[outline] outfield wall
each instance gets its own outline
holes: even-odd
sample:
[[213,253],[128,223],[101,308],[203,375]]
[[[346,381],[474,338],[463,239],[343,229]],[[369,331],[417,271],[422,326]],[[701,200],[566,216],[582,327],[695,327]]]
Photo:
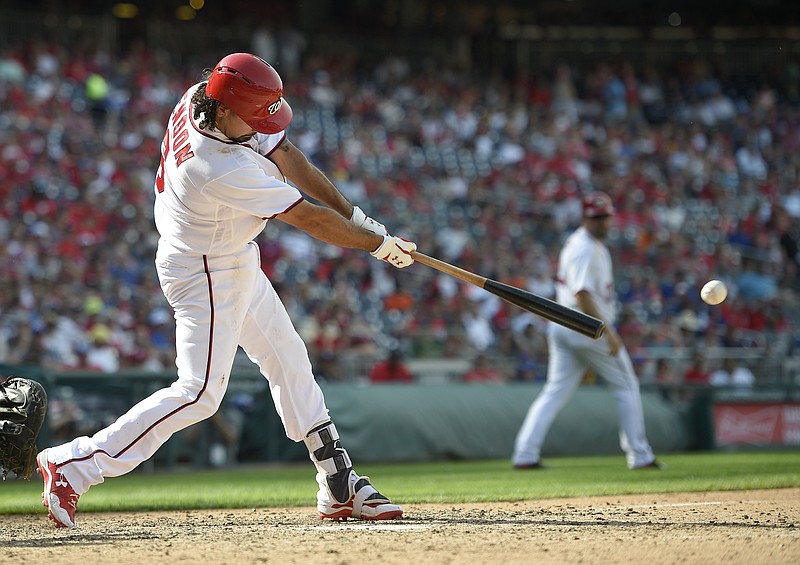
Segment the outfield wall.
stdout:
[[[486,384],[442,384],[432,385],[327,386],[325,390],[328,405],[344,443],[354,459],[360,461],[393,461],[500,458],[510,457],[516,433],[541,386],[521,384],[496,385]],[[606,388],[595,385],[583,385],[556,418],[543,447],[543,456],[586,455],[619,453],[618,420],[614,398]],[[678,451],[687,448],[688,440],[682,417],[672,405],[655,394],[644,394],[643,399],[648,435],[656,452]]]
[[[345,446],[355,461],[407,461],[510,458],[516,433],[541,385],[511,384],[503,385],[457,384],[404,385],[400,384],[362,385],[328,384],[323,387],[329,409]],[[543,456],[620,454],[617,415],[614,398],[606,388],[594,384],[580,387],[555,420],[543,448]],[[642,397],[648,435],[655,451],[659,453],[685,450],[690,446],[686,416],[656,393],[644,393]],[[267,423],[274,412],[270,402],[264,402],[246,426],[251,434],[259,425],[265,425],[269,433],[256,436],[279,443],[271,448],[265,445],[267,459],[293,459],[307,457],[301,445],[295,449],[276,436],[277,426]]]
[[[448,383],[390,384],[322,384],[327,404],[346,447],[356,462],[502,458],[510,457],[516,432],[542,385],[536,384],[476,384]],[[168,467],[184,463],[201,466],[210,464],[209,451],[220,438],[220,422],[238,430],[238,445],[232,446],[225,463],[307,460],[305,446],[287,440],[263,378],[256,372],[235,373],[219,415],[175,435],[143,468]],[[89,434],[109,424],[134,403],[175,380],[173,374],[121,374],[112,376],[93,373],[58,374],[35,367],[0,366],[0,374],[16,374],[36,379],[44,384],[52,403],[39,441],[40,447],[57,444],[78,435]],[[677,388],[673,390],[643,388],[642,397],[648,436],[656,453],[715,448],[715,432],[714,407],[720,400],[720,390]],[[583,384],[556,418],[543,447],[543,456],[621,454],[618,438],[618,418],[613,395],[603,384]],[[79,431],[53,426],[56,417],[66,417],[64,390],[80,413]],[[770,399],[777,402],[799,401],[791,390],[770,392]],[[792,418],[796,407],[780,408],[786,416],[789,439],[797,435]],[[752,395],[735,401],[752,403],[758,399]],[[746,414],[734,423],[738,431]],[[760,445],[746,436],[745,444]],[[693,394],[693,399],[687,403],[687,393]]]

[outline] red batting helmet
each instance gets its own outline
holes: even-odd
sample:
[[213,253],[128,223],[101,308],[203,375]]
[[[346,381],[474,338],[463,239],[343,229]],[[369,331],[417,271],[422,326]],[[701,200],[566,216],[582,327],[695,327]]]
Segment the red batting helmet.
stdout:
[[611,199],[605,192],[593,192],[583,197],[583,216],[586,218],[592,218],[613,215],[615,210]]
[[281,78],[272,66],[262,59],[254,55],[246,53],[235,53],[226,56],[215,66],[208,80],[206,91],[208,96],[222,103],[236,113],[240,118],[257,132],[271,134],[283,131],[292,121],[293,113],[291,107],[283,98],[283,87]]

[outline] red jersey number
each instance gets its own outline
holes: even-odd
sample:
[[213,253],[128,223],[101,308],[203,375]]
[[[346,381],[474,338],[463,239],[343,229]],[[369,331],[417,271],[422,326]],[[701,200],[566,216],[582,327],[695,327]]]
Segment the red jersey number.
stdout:
[[166,156],[169,151],[169,129],[165,133],[162,143],[160,162],[155,182],[155,187],[158,194],[164,192],[165,186],[165,160]]

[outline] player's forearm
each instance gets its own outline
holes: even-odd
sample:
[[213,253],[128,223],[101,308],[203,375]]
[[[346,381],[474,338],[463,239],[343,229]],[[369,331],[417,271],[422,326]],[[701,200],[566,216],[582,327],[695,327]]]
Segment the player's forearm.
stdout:
[[371,252],[378,248],[384,241],[383,237],[355,225],[339,214],[328,208],[304,201],[287,212],[276,217],[278,219],[299,229],[318,240],[342,247],[360,249],[364,251]]
[[622,346],[621,339],[610,320],[605,319],[592,295],[587,291],[579,291],[576,295],[579,308],[585,313],[601,320],[605,323],[604,339],[609,343],[609,352],[612,356],[616,355]]
[[580,310],[589,315],[599,319],[605,322],[607,327],[610,325],[608,320],[603,317],[597,304],[590,292],[583,290],[576,293],[576,299]]

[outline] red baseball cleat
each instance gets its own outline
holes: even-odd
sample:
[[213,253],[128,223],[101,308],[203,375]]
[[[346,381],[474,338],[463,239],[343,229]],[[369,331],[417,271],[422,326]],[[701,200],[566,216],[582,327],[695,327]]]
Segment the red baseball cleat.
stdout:
[[43,504],[48,510],[48,517],[55,522],[56,527],[75,528],[75,514],[79,497],[61,472],[54,463],[49,462],[47,458],[47,448],[38,454],[37,459],[38,472],[42,475],[44,482],[44,489],[42,495]]

